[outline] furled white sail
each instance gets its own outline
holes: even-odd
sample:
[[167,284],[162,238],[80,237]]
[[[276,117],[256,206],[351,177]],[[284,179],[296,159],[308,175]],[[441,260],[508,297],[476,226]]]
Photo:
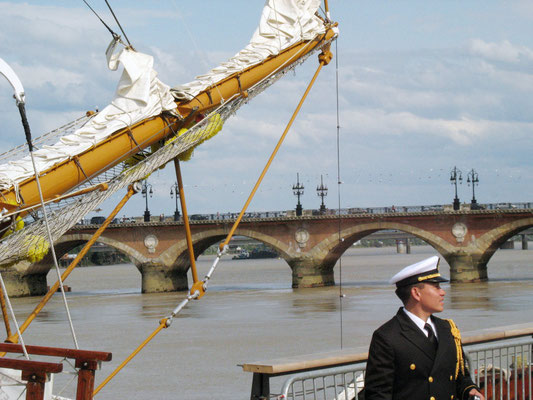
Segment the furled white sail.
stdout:
[[[170,91],[170,87],[161,82],[157,77],[157,73],[153,68],[153,57],[124,47],[117,52],[117,42],[113,41],[109,46],[106,52],[109,69],[116,70],[121,63],[124,68],[113,99],[110,104],[92,118],[82,127],[72,134],[64,136],[55,144],[42,147],[34,152],[37,170],[43,171],[88,149],[105,139],[118,130],[152,116],[159,115],[163,111],[175,109],[176,105]],[[29,155],[21,159],[0,165],[0,189],[8,189],[34,174],[31,159]]]
[[270,56],[276,55],[301,40],[310,40],[325,32],[325,28],[323,22],[316,14],[321,2],[320,0],[267,0],[262,12],[260,23],[248,45],[233,57],[207,73],[196,77],[196,79],[186,84],[174,87],[172,91],[175,97],[180,100],[189,100],[193,98],[206,88],[235,73],[260,63]]

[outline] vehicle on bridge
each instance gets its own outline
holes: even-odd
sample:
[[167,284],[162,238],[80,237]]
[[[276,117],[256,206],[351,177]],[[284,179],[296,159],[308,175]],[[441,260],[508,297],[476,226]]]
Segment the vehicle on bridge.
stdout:
[[209,220],[209,215],[203,214],[193,214],[189,216],[190,221],[191,220],[197,220],[195,221],[204,220]]
[[430,206],[425,206],[427,207],[422,206],[422,211],[442,211],[444,210],[444,206],[442,205],[432,205]]
[[102,224],[105,220],[106,218],[103,216],[95,216],[91,218],[90,223],[93,224]]
[[495,209],[516,209],[517,207],[517,206],[511,203],[497,203],[493,205],[494,210]]

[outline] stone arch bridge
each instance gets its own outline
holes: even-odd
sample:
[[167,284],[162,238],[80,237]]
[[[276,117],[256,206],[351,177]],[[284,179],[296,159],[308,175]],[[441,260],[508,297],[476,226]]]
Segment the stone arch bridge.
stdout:
[[[306,287],[334,285],[334,266],[342,254],[355,242],[375,232],[383,230],[398,230],[414,235],[431,245],[450,265],[451,280],[464,282],[488,279],[487,263],[498,248],[514,235],[533,226],[533,209],[513,209],[507,210],[447,211],[374,214],[358,214],[335,216],[314,216],[252,219],[243,220],[235,234],[252,238],[265,243],[275,249],[292,269],[292,287]],[[186,290],[188,286],[187,272],[190,267],[183,224],[179,222],[111,224],[98,241],[127,254],[142,274],[142,292],[152,292]],[[203,253],[208,247],[224,239],[233,224],[233,220],[191,221],[192,237],[196,256]],[[24,294],[38,294],[52,263],[48,255],[38,264],[17,266],[16,274],[22,279],[19,290],[29,292]],[[56,252],[59,258],[73,248],[87,241],[98,227],[97,225],[78,225],[69,230],[56,244]]]

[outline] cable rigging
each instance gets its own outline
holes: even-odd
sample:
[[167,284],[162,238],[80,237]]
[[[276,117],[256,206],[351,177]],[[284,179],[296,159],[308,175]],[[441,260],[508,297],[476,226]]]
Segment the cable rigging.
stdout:
[[[336,128],[337,172],[338,198],[338,234],[339,246],[344,240],[341,234],[341,187],[342,183],[340,173],[340,134],[339,87],[338,44],[336,40],[335,45],[335,50],[336,54],[335,58],[336,74]],[[339,302],[340,324],[340,348],[343,349],[343,299],[345,296],[343,292],[342,279],[342,255],[339,259]]]
[[[88,3],[86,0],[82,0],[87,6],[107,29],[111,34],[115,40],[120,42],[124,44],[121,39],[120,35],[113,31],[110,27]],[[105,0],[106,4],[108,7],[119,28],[127,42],[129,47],[132,49],[134,49],[129,40],[119,21],[110,5],[107,0]]]
[[82,0],[87,6],[89,8],[108,30],[116,41],[120,39],[120,36],[111,29],[92,7],[88,4],[86,0]]
[[108,0],[104,0],[107,5],[116,22],[128,44],[132,49],[134,49],[129,40],[119,21],[109,3]]

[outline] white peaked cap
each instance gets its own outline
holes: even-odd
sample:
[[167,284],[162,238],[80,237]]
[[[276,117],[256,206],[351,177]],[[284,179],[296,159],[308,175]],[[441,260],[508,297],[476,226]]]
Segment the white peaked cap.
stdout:
[[442,277],[438,270],[438,265],[440,260],[438,256],[433,256],[429,258],[408,266],[404,268],[391,278],[390,283],[395,284],[399,287],[424,282],[448,282],[448,280]]

